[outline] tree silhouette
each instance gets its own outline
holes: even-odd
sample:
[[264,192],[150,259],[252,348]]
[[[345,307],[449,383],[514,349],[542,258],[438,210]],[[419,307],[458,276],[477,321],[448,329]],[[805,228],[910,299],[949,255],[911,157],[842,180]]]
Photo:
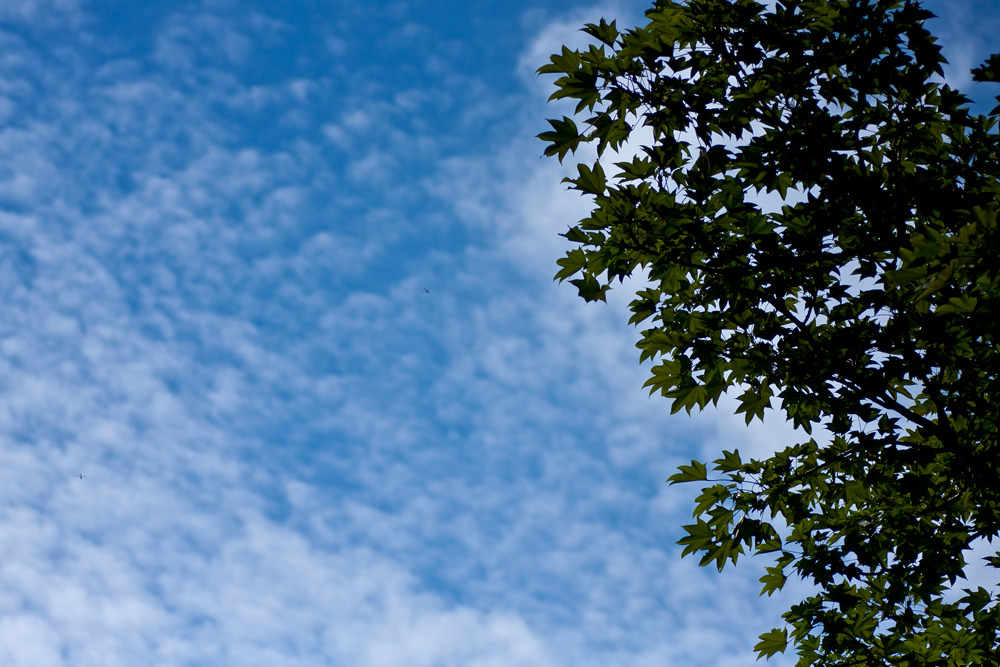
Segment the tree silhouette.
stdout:
[[[995,588],[947,592],[966,571],[965,553],[975,541],[1000,535],[1000,457],[997,440],[1000,399],[1000,151],[996,114],[974,115],[965,96],[938,82],[943,57],[923,22],[933,16],[916,2],[895,0],[778,0],[773,10],[754,0],[661,0],[646,14],[647,24],[624,32],[603,20],[583,28],[596,42],[582,51],[565,48],[538,71],[559,75],[552,98],[576,101],[575,116],[550,120],[545,153],[560,159],[592,143],[599,157],[579,163],[570,186],[594,198],[593,212],[563,235],[575,245],[559,263],[558,280],[570,279],[586,301],[603,300],[614,281],[643,273],[651,286],[635,292],[630,323],[643,325],[639,359],[653,361],[648,387],[672,400],[673,412],[703,407],[733,393],[748,423],[772,408],[811,436],[759,461],[728,450],[712,463],[692,461],[669,480],[704,485],[681,545],[721,569],[744,553],[771,554],[761,593],[773,594],[794,574],[816,585],[816,592],[784,613],[785,626],[764,634],[755,649],[764,658],[794,645],[801,665],[1000,665],[1000,608]],[[1000,56],[975,72],[981,80],[997,80]],[[1000,551],[987,564],[1000,568]]]

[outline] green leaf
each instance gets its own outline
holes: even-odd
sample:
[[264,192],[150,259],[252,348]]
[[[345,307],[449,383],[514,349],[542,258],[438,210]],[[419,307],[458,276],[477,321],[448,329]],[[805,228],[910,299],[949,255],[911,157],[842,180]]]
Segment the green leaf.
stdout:
[[565,257],[557,260],[557,264],[561,267],[553,279],[561,282],[577,273],[585,268],[587,264],[586,254],[582,250],[577,248],[568,252]]
[[684,556],[705,549],[714,542],[715,536],[715,531],[705,522],[699,520],[697,524],[686,525],[682,528],[689,534],[677,541],[677,544],[685,547],[681,554]]
[[570,283],[577,287],[580,295],[583,299],[589,302],[594,301],[606,301],[606,293],[609,288],[609,285],[602,285],[591,274],[587,273],[580,279],[571,280]]
[[745,420],[748,425],[755,417],[763,421],[764,410],[770,407],[770,403],[771,395],[769,390],[749,388],[739,398],[739,406],[736,411],[736,414],[745,413]]
[[723,451],[723,457],[714,461],[715,468],[721,472],[732,472],[741,469],[743,464],[738,449],[731,451]]
[[606,187],[606,177],[600,162],[595,162],[592,169],[584,164],[578,164],[579,177],[570,181],[575,184],[577,189],[583,192],[599,196],[604,194]]
[[[586,233],[578,227],[573,227],[563,234],[564,237],[571,241],[579,243],[587,243],[589,239]],[[558,264],[561,260],[557,260]]]
[[686,482],[707,480],[707,467],[702,463],[693,459],[690,465],[682,465],[678,467],[679,472],[668,478],[670,485]]
[[596,38],[607,46],[614,47],[619,34],[614,21],[609,24],[602,17],[599,24],[589,23],[581,30]]
[[773,629],[760,635],[760,641],[754,646],[754,650],[758,653],[758,660],[761,658],[768,658],[777,653],[782,653],[786,650],[788,643],[788,633],[787,629]]
[[935,313],[970,313],[974,311],[978,302],[977,298],[966,294],[957,297],[953,297],[949,299],[947,303],[939,306],[935,309]]
[[581,54],[577,51],[563,46],[560,54],[551,55],[550,64],[544,65],[537,70],[539,74],[551,73],[556,74],[573,72],[579,68],[581,63]]
[[775,592],[782,589],[787,580],[782,568],[779,566],[770,566],[766,567],[766,573],[759,580],[763,585],[761,591],[761,595],[765,594],[769,597]]
[[1000,81],[1000,54],[992,54],[985,64],[972,70],[973,80],[981,82],[996,82]]
[[565,117],[561,120],[547,120],[554,130],[539,134],[538,138],[550,144],[545,150],[545,156],[557,155],[560,163],[568,152],[576,150],[583,138],[580,134],[575,123],[571,118]]

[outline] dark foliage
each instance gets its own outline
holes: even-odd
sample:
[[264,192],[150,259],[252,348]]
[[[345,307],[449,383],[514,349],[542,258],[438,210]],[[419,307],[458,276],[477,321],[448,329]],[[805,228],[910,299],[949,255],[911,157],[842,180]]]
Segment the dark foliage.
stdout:
[[[594,197],[594,212],[564,235],[576,245],[559,263],[558,280],[570,279],[585,300],[602,300],[615,279],[646,273],[652,286],[636,293],[630,322],[643,326],[639,357],[655,361],[647,386],[672,400],[673,411],[699,409],[731,392],[748,422],[772,407],[816,439],[789,444],[765,460],[746,460],[735,450],[710,463],[692,462],[670,480],[705,484],[682,546],[720,568],[747,552],[773,555],[761,592],[770,595],[796,574],[815,584],[818,591],[785,613],[786,626],[764,634],[755,650],[766,657],[794,645],[801,665],[1000,665],[1000,606],[997,591],[979,588],[943,595],[966,571],[965,552],[975,540],[1000,535],[1000,231],[1000,149],[996,115],[974,115],[965,96],[934,80],[944,60],[923,22],[933,16],[916,2],[893,0],[779,0],[773,11],[754,0],[663,0],[647,13],[648,24],[622,33],[606,21],[584,28],[597,43],[584,51],[564,50],[539,71],[559,75],[553,97],[577,101],[575,117],[550,121],[546,153],[562,159],[585,144],[595,143],[599,159],[580,164],[570,186]],[[997,80],[999,56],[975,72],[980,80]],[[642,142],[634,158],[608,158],[624,145]],[[1000,568],[1000,552],[988,564]]]

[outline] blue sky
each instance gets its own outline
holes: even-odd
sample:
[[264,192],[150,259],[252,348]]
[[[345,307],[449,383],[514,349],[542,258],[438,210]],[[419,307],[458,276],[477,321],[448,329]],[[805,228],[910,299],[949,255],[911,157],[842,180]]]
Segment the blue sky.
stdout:
[[[634,26],[647,3],[328,2],[4,0],[0,13],[0,453],[0,664],[19,666],[602,666],[751,665],[756,635],[772,627],[796,594],[757,599],[762,564],[751,561],[732,571],[701,570],[675,546],[693,491],[664,484],[679,463],[729,447],[762,454],[794,437],[779,419],[748,429],[727,410],[670,417],[667,402],[647,396],[625,312],[626,289],[613,294],[608,305],[585,304],[551,279],[565,243],[557,234],[586,213],[587,203],[559,183],[566,168],[540,157],[551,81],[533,74],[564,42],[581,43],[578,27],[601,16]],[[946,75],[986,105],[998,91],[970,87],[967,69],[984,59],[1000,26],[995,1],[928,2],[951,66]]]

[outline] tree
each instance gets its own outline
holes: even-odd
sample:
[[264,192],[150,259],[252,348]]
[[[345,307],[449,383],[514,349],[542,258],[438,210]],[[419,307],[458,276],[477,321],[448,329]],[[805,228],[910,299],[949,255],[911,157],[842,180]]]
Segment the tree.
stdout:
[[[564,235],[576,245],[560,260],[557,280],[571,280],[586,301],[603,300],[614,280],[643,275],[648,286],[635,292],[630,323],[642,325],[640,360],[653,360],[648,387],[672,400],[672,411],[700,409],[732,393],[748,423],[770,409],[783,414],[807,435],[763,460],[744,459],[738,451],[726,451],[713,463],[692,461],[669,480],[704,485],[681,545],[720,569],[743,554],[771,554],[761,593],[771,595],[795,574],[814,584],[816,592],[784,613],[785,626],[761,635],[758,658],[795,647],[801,665],[1000,665],[1000,597],[995,589],[950,590],[966,571],[969,545],[1000,533],[1000,231],[1000,149],[996,115],[974,115],[965,96],[934,80],[944,60],[923,22],[934,16],[912,0],[778,0],[773,10],[754,0],[658,0],[645,26],[622,32],[604,20],[583,28],[596,42],[583,51],[565,48],[538,71],[559,75],[552,98],[576,101],[575,116],[549,121],[545,154],[563,158],[592,143],[598,159],[580,162],[569,186],[595,198],[593,212]],[[975,72],[979,80],[996,80],[1000,57]],[[987,564],[1000,568],[1000,551]]]

